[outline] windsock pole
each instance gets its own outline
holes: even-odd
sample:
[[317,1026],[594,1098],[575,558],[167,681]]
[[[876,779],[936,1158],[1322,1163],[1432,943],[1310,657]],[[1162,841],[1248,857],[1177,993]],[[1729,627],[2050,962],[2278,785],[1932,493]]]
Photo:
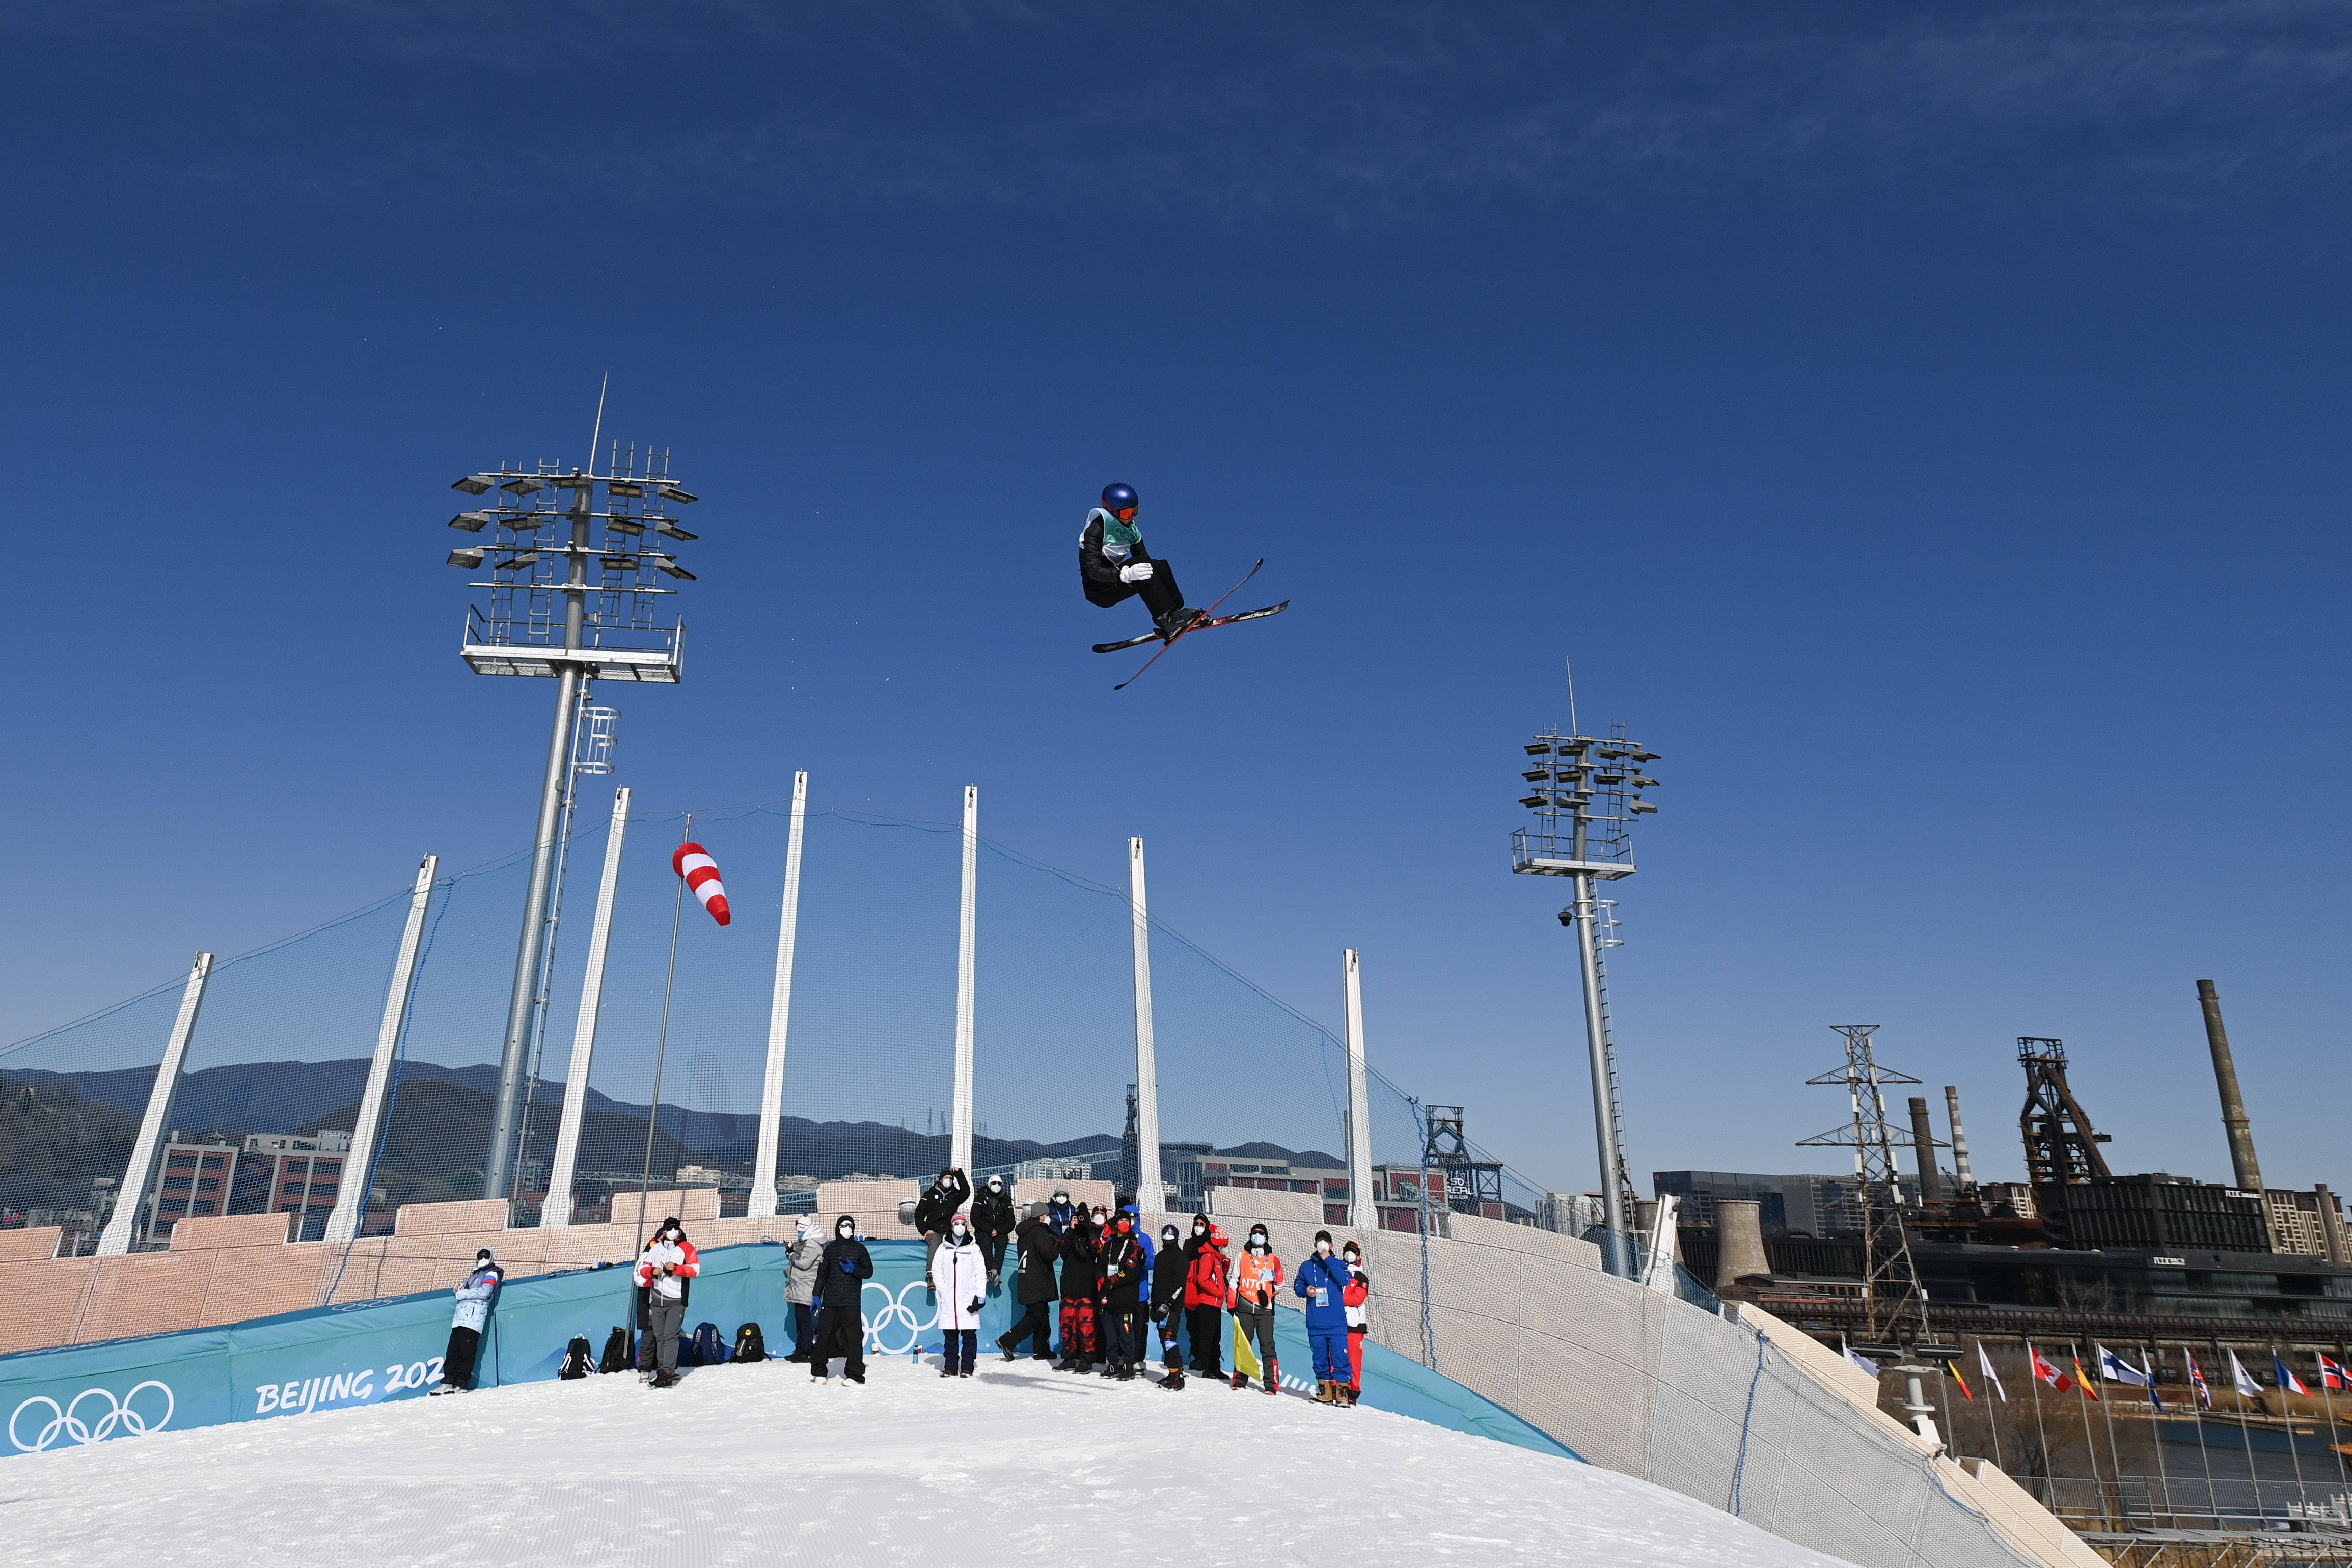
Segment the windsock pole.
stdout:
[[[680,875],[674,914],[651,1102],[648,1115],[648,1134],[642,1176],[635,1241],[631,1253],[632,1279],[637,1255],[642,1252],[651,1165],[657,1131],[659,1098],[683,902],[688,883],[680,862],[690,841],[692,813],[686,815],[680,851],[674,857],[674,866],[679,866]],[[633,1314],[635,1293],[632,1291]]]

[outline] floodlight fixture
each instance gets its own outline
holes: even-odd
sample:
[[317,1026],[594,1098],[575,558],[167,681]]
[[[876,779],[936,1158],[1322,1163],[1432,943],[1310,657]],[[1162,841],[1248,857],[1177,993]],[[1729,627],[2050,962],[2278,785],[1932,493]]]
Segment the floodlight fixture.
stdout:
[[656,531],[663,536],[683,541],[692,541],[700,538],[698,534],[683,528],[667,518],[656,519]]
[[467,476],[454,483],[452,488],[475,496],[484,494],[492,487],[492,480],[480,476]]
[[1632,786],[1636,789],[1642,789],[1657,787],[1659,780],[1637,773],[1631,780]]
[[478,570],[482,564],[486,554],[485,549],[480,547],[455,549],[448,554],[446,565]]
[[1643,749],[1636,749],[1630,754],[1634,762],[1643,764],[1659,759],[1660,754]]
[[450,519],[449,527],[471,532],[478,532],[494,520],[493,515],[487,511],[475,510],[459,513]]
[[1524,749],[1530,756],[1543,756],[1550,754],[1552,748],[1549,742],[1539,740],[1526,744]]
[[608,528],[616,532],[636,538],[642,538],[645,525],[641,519],[616,517],[608,519]]
[[655,486],[656,494],[664,498],[683,504],[693,504],[698,500],[698,497],[674,485],[660,482]]
[[499,570],[509,570],[535,563],[541,558],[541,552],[535,549],[520,551],[499,563]]
[[[1549,804],[1549,798],[1540,793],[1520,799],[1520,804],[1531,810],[1541,810]],[[474,554],[478,558],[480,552],[475,550]]]
[[607,493],[613,497],[641,497],[645,493],[645,487],[641,483],[614,479],[607,483]]
[[1622,784],[1627,777],[1622,769],[1610,769],[1596,772],[1592,775],[1595,782],[1604,785],[1612,785]]
[[506,480],[500,487],[518,496],[530,496],[546,488],[546,483],[538,477],[524,476]]
[[654,564],[658,570],[673,578],[685,580],[696,580],[695,575],[676,562],[673,559],[661,558],[654,559]]
[[1629,811],[1635,814],[1647,814],[1655,813],[1659,808],[1654,804],[1640,800],[1629,800],[1628,808]]
[[1551,778],[1550,769],[1543,768],[1538,768],[1523,771],[1522,775],[1523,779],[1532,783],[1545,781]]

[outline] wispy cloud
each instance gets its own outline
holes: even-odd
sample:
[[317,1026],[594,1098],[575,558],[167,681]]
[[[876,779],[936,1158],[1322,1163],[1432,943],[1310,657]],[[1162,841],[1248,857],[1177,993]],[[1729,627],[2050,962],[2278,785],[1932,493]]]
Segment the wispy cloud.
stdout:
[[19,45],[57,56],[163,57],[239,101],[194,136],[114,152],[186,189],[222,200],[356,203],[588,192],[613,200],[768,206],[855,204],[1285,215],[1342,223],[1410,219],[1464,202],[1545,203],[1753,190],[1888,191],[2222,212],[2342,189],[2352,154],[2352,11],[2303,0],[2176,0],[2175,4],[1797,8],[1409,5],[1155,6],[985,0],[895,5],[472,5],[366,0],[294,7],[256,0],[193,0],[159,15],[76,7],[14,24]]

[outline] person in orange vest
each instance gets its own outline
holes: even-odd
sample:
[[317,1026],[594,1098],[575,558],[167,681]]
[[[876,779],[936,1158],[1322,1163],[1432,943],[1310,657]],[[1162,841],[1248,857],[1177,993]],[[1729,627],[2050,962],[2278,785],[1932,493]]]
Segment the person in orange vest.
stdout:
[[[1277,1291],[1284,1281],[1283,1264],[1272,1249],[1266,1226],[1253,1224],[1234,1272],[1232,1308],[1241,1344],[1254,1353],[1262,1369],[1265,1392],[1272,1396],[1279,1391],[1275,1343],[1275,1312]],[[1246,1377],[1236,1366],[1231,1385],[1237,1391],[1246,1387]]]
[[1223,1250],[1229,1244],[1228,1237],[1205,1216],[1194,1218],[1192,1238],[1184,1244],[1189,1261],[1183,1300],[1186,1331],[1191,1342],[1192,1371],[1211,1378],[1222,1378],[1223,1312],[1231,1295],[1231,1262]]

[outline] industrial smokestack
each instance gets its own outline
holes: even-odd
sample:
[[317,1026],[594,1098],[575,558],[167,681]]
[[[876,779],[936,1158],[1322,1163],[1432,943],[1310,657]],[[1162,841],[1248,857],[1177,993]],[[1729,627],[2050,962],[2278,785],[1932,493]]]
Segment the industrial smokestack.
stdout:
[[2263,1185],[2229,1042],[2213,981],[2200,978],[2197,983],[2220,1095],[2222,1120],[2229,1143],[2236,1186],[2261,1195]]
[[1963,1193],[1974,1186],[1956,1085],[1944,1088],[1953,1152],[1956,1186]]
[[1910,1097],[1909,1105],[1917,1169],[1920,1203],[1925,1207],[1941,1202],[1940,1184],[1934,1151],[1936,1146],[1927,1101],[1923,1097]]
[[1760,1203],[1757,1201],[1717,1199],[1714,1204],[1719,1244],[1719,1258],[1716,1288],[1719,1291],[1731,1288],[1741,1276],[1769,1273],[1769,1265],[1760,1231]]

